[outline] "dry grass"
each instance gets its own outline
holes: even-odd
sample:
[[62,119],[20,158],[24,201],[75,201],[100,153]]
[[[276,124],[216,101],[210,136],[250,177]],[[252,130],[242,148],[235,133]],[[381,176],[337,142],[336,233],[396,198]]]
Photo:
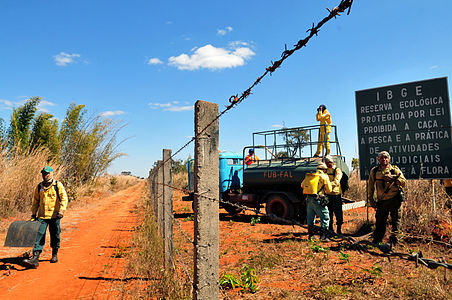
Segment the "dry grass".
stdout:
[[[416,236],[427,239],[439,239],[445,242],[451,243],[452,233],[451,197],[447,195],[443,186],[441,185],[439,180],[408,180],[406,189],[406,200],[403,205],[402,222],[402,231],[409,236]],[[344,196],[357,201],[366,200],[366,181],[359,180],[359,172],[352,172],[350,179],[350,189]],[[435,210],[433,206],[433,197],[435,200]]]
[[143,180],[133,176],[129,176],[119,175],[115,176],[107,174],[97,179],[95,182],[94,182],[77,187],[76,191],[77,197],[92,196],[100,197],[102,196],[106,196],[119,191],[125,189],[138,183]]
[[49,162],[49,152],[44,149],[38,149],[29,154],[19,154],[12,151],[7,151],[4,146],[0,146],[0,217],[5,217],[13,215],[18,212],[23,212],[30,209],[33,193],[37,185],[42,179],[40,171],[45,165],[51,165],[55,171],[55,178],[64,171],[62,167],[53,162]]
[[188,189],[188,172],[184,171],[186,172],[180,172],[173,175],[173,185],[175,188],[182,189]]
[[44,166],[49,165],[54,169],[54,177],[63,183],[68,194],[69,201],[75,201],[81,196],[96,196],[107,195],[122,190],[137,183],[141,180],[132,176],[113,176],[107,175],[100,178],[94,183],[77,186],[73,185],[71,180],[67,178],[61,178],[61,174],[64,174],[65,166],[59,164],[53,161],[49,160],[50,154],[47,149],[38,149],[28,154],[21,154],[13,150],[9,151],[2,145],[0,145],[0,218],[4,218],[9,216],[13,216],[19,213],[29,212],[31,206],[33,194],[36,187],[42,180],[40,171]]
[[191,299],[191,283],[187,281],[181,281],[173,271],[164,270],[163,253],[163,242],[158,232],[157,224],[153,215],[153,205],[149,193],[149,187],[145,186],[144,191],[137,210],[141,215],[142,222],[135,232],[128,267],[126,273],[126,277],[132,276],[140,279],[130,286],[124,288],[125,298],[140,299]]

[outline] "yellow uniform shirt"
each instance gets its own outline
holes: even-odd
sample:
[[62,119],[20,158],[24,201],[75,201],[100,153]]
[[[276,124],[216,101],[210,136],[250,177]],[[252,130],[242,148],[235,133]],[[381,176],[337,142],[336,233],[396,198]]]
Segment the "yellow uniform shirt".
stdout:
[[[332,124],[331,116],[327,109],[326,108],[323,112],[319,111],[316,116],[316,120],[320,122],[320,125],[329,125],[327,126],[326,127],[326,132],[329,133],[331,132],[331,126],[328,126]],[[323,126],[322,127],[323,129]]]
[[[41,183],[36,187],[33,198],[32,209],[32,214],[42,219],[47,219],[56,218],[59,211],[64,212],[67,207],[68,199],[67,194],[64,187],[61,182],[55,180],[49,188],[45,188]],[[56,188],[53,186],[57,184],[58,185],[59,197],[57,197]]]
[[[384,200],[388,200],[394,198],[399,193],[399,188],[403,188],[406,184],[406,180],[403,174],[398,167],[390,165],[383,171],[380,166],[373,167],[370,173],[368,185],[368,200],[373,199],[375,190],[376,190],[377,201]],[[400,175],[396,181],[386,193],[384,193],[391,184],[391,182],[387,182],[383,179],[385,174]]]
[[340,168],[334,167],[336,168],[328,168],[327,170],[327,174],[331,183],[332,187],[332,189],[331,193],[326,193],[329,195],[341,195],[342,193],[340,182],[343,175],[342,170],[341,172]]

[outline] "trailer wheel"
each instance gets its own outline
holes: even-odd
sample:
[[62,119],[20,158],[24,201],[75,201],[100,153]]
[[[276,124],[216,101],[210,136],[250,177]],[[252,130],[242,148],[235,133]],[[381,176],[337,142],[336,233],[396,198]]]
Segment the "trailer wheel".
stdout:
[[275,194],[269,197],[266,202],[266,212],[269,216],[271,220],[277,222],[281,222],[280,218],[289,220],[293,218],[294,214],[294,207],[292,203],[288,199],[285,195]]

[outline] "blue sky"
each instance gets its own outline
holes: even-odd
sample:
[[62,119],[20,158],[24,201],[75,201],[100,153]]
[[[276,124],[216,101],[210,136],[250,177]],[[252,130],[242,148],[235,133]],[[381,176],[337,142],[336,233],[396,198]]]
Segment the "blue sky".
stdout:
[[[306,30],[326,16],[327,10],[339,4],[340,0],[256,1],[84,1],[41,1],[1,0],[0,5],[0,117],[8,121],[12,109],[33,95],[45,99],[40,108],[62,120],[69,103],[85,104],[90,113],[124,121],[128,125],[120,132],[120,139],[127,139],[119,149],[128,155],[115,161],[109,171],[115,174],[127,170],[138,176],[146,176],[154,161],[161,159],[163,148],[177,150],[193,136],[193,105],[198,99],[218,103],[221,111],[228,103],[229,97],[247,89],[272,61],[279,59],[286,43],[289,49],[306,35]],[[275,129],[283,124],[293,127],[316,124],[315,113],[319,104],[326,104],[337,127],[342,150],[348,161],[357,156],[355,97],[356,90],[440,77],[450,76],[452,69],[452,2],[447,0],[426,1],[408,0],[391,1],[387,0],[371,1],[355,0],[350,16],[345,14],[327,23],[305,48],[295,53],[275,72],[254,89],[252,95],[220,119],[220,149],[238,152],[252,143],[252,132]],[[192,144],[175,158],[184,159],[194,150]]]

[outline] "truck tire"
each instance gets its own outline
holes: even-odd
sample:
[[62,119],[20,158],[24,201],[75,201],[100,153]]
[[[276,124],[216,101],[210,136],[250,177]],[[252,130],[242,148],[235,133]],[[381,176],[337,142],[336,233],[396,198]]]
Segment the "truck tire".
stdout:
[[[269,216],[271,220],[280,223],[284,223],[279,218],[290,220],[293,218],[295,212],[293,204],[290,202],[286,196],[279,194],[274,194],[269,196],[266,202],[266,212]],[[277,218],[271,216],[273,215]]]

